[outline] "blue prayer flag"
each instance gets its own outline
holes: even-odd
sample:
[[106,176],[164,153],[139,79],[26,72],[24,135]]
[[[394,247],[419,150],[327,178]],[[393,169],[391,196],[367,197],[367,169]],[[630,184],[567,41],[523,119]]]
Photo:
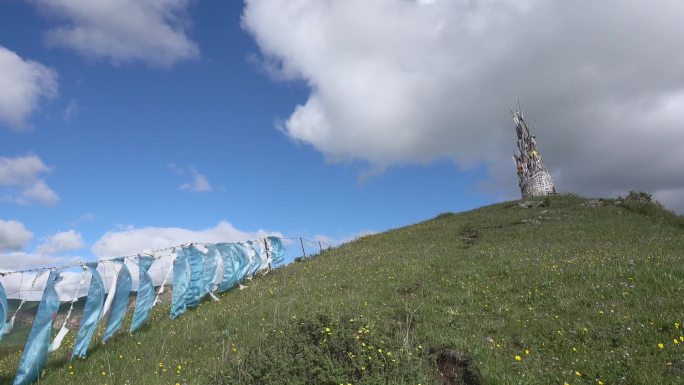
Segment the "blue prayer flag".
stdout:
[[7,320],[8,310],[8,304],[5,291],[3,286],[0,281],[0,340],[1,342],[4,332],[4,328]]
[[261,260],[257,252],[254,248],[252,241],[249,241],[245,244],[241,244],[249,258],[249,269],[247,274],[248,278],[253,276],[260,270],[261,264]]
[[114,262],[121,264],[121,268],[117,276],[115,293],[111,307],[110,313],[104,333],[103,338],[103,342],[105,342],[111,338],[115,332],[119,329],[128,308],[129,298],[132,282],[129,270],[124,262],[124,258],[116,258]]
[[170,313],[170,318],[175,319],[186,311],[186,299],[190,278],[190,274],[188,262],[184,250],[180,249],[176,254],[176,256],[173,262],[173,280],[172,303]]
[[190,270],[190,281],[186,296],[186,307],[197,307],[202,296],[204,264],[204,255],[193,245],[183,248],[189,264]]
[[273,236],[269,236],[267,239],[268,248],[272,262],[274,267],[284,262],[285,255],[285,251],[284,246],[281,239],[277,237]]
[[231,250],[232,254],[238,263],[238,268],[237,281],[238,283],[244,280],[248,275],[250,266],[249,261],[249,257],[245,249],[241,244],[237,244],[233,243]]
[[87,350],[102,315],[105,293],[104,283],[97,269],[97,262],[86,263],[86,268],[91,274],[91,279],[88,294],[80,324],[80,326],[72,354],[72,358],[78,357],[85,358]]
[[234,286],[238,281],[239,266],[236,258],[231,251],[233,244],[223,243],[218,243],[216,248],[222,259],[223,265],[223,273],[221,282],[218,289],[219,292],[223,292]]
[[216,277],[217,268],[218,263],[217,256],[217,250],[215,245],[206,245],[207,253],[205,254],[203,272],[203,281],[202,296],[214,291],[214,281]]
[[255,248],[260,259],[261,267],[260,265],[260,270],[265,270],[270,269],[271,265],[271,261],[270,254],[268,250],[267,239],[257,241],[252,245],[254,249],[254,245],[258,245],[258,250]]
[[25,346],[13,384],[16,385],[26,385],[38,379],[40,373],[46,362],[48,353],[48,346],[50,342],[52,327],[52,321],[58,310],[60,303],[59,297],[54,287],[62,278],[58,271],[52,270],[49,275],[47,281],[39,307],[33,322],[32,327]]
[[131,334],[132,333],[137,330],[147,319],[152,308],[154,299],[154,287],[148,271],[154,261],[154,258],[150,256],[145,255],[138,257],[139,273],[139,284],[136,299],[136,305],[130,329]]

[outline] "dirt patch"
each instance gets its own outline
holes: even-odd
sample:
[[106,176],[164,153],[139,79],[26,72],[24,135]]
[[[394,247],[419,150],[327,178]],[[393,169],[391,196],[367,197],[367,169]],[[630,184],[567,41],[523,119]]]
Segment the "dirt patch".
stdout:
[[483,383],[481,375],[475,364],[473,359],[463,352],[451,349],[442,349],[436,353],[436,360],[438,372],[438,383],[442,385],[479,385]]
[[588,207],[595,208],[602,207],[610,204],[611,203],[602,199],[592,199],[590,200],[580,204],[580,206],[584,207]]
[[684,359],[680,359],[678,360],[674,360],[674,362],[667,362],[665,365],[665,372],[669,372],[673,375],[678,376],[684,376]]
[[519,208],[527,209],[528,208],[533,208],[548,207],[550,203],[546,200],[539,201],[533,200],[529,200],[531,201],[526,201],[514,203],[508,205],[504,207],[504,209]]
[[416,292],[418,292],[422,285],[418,282],[417,282],[410,286],[397,289],[398,294],[403,298],[406,299],[409,297],[413,296]]
[[461,234],[461,240],[464,244],[468,246],[472,245],[477,242],[477,241],[479,237],[479,231],[476,229],[469,226],[467,226],[461,231],[460,236]]

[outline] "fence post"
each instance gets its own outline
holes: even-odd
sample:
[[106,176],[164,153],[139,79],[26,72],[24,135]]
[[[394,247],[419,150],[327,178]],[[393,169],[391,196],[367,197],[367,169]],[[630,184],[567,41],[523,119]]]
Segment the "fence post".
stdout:
[[300,243],[302,250],[304,259],[305,257],[306,259],[306,253],[304,247],[302,238],[300,236],[299,240],[300,238]]

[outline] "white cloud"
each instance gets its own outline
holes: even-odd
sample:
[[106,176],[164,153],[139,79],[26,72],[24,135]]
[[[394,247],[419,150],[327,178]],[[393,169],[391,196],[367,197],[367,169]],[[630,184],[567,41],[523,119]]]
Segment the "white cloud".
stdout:
[[14,158],[0,157],[0,185],[7,186],[11,186],[31,184],[38,178],[40,174],[50,171],[50,170],[38,156],[32,155]]
[[176,173],[181,176],[189,175],[192,180],[183,184],[179,186],[179,189],[197,192],[209,192],[213,190],[213,189],[207,177],[204,175],[198,172],[198,170],[192,167],[186,170],[185,168],[180,167],[172,163],[168,165],[168,168]]
[[0,122],[13,129],[20,130],[28,128],[26,121],[28,116],[37,109],[41,99],[57,97],[58,87],[57,74],[54,70],[34,61],[24,59],[12,51],[0,45]]
[[79,233],[72,229],[67,231],[57,233],[47,237],[36,249],[37,254],[53,254],[85,248],[85,243],[80,233]]
[[[80,248],[84,246],[81,236],[72,230],[48,237],[45,242],[37,247],[34,253],[22,251],[33,238],[33,233],[27,230],[22,223],[15,221],[8,221],[0,220],[0,272],[8,272],[31,269],[79,264],[84,259],[76,256],[54,256],[49,254]],[[17,274],[0,275],[4,287],[9,298],[21,298],[31,300],[40,300],[47,276],[42,276],[37,280],[34,291],[30,290],[35,273],[15,273]],[[60,290],[62,300],[70,300],[73,296],[76,286],[69,282],[65,282]],[[66,272],[64,277],[73,278],[74,273]],[[21,286],[22,291],[18,291]]]
[[111,257],[133,255],[147,250],[167,248],[190,242],[234,242],[250,240],[270,235],[278,236],[281,234],[259,230],[255,232],[248,232],[237,229],[230,223],[226,221],[221,221],[214,227],[202,230],[193,230],[175,227],[155,227],[133,228],[108,232],[95,242],[91,250],[97,257]]
[[[0,272],[8,272],[29,269],[70,265],[80,263],[82,258],[75,256],[53,256],[48,254],[84,247],[83,241],[79,234],[72,230],[51,236],[32,253],[22,251],[33,239],[34,234],[25,228],[24,224],[11,220],[0,220]],[[46,277],[41,277],[35,287],[36,291],[29,290],[34,273],[20,273],[16,274],[0,275],[3,285],[9,298],[23,298],[33,300],[39,300]],[[73,292],[73,288],[66,287],[62,290]],[[21,294],[18,290],[20,286],[24,290]],[[73,273],[66,273],[67,277]]]
[[20,250],[26,246],[33,238],[33,234],[31,231],[27,230],[23,223],[12,220],[4,220],[0,219],[0,251]]
[[15,251],[11,252],[0,253],[0,271],[14,271],[18,270],[70,265],[78,263],[83,260],[81,257],[73,256],[54,256],[35,253],[30,253],[22,251]]
[[55,204],[59,199],[57,195],[45,182],[41,180],[37,180],[21,192],[16,201],[17,203],[22,204],[28,204],[34,201],[46,204]]
[[55,192],[41,179],[41,175],[50,171],[49,167],[45,165],[41,158],[35,155],[29,155],[10,158],[0,156],[0,189],[5,190],[5,200],[20,204],[28,204],[35,201],[41,203],[50,205],[58,202],[59,198]]
[[71,99],[65,109],[63,113],[64,120],[67,122],[71,121],[75,116],[79,113],[80,109],[78,102],[74,99]]
[[198,192],[208,192],[213,190],[206,176],[201,174],[195,170],[193,168],[190,172],[193,179],[191,183],[186,183],[180,186],[180,189],[184,190],[188,190]]
[[684,14],[684,3],[677,0],[661,1],[657,7],[644,7],[641,2],[623,0],[556,2],[536,0],[435,1],[357,0],[338,1],[302,0],[246,0],[242,25],[254,37],[270,70],[277,69],[280,78],[306,82],[311,94],[279,127],[291,138],[312,145],[333,162],[364,159],[372,170],[409,163],[425,163],[446,157],[462,168],[486,165],[491,177],[487,184],[498,194],[518,194],[511,158],[515,137],[511,118],[507,111],[519,98],[560,191],[623,196],[628,190],[679,191],[684,187],[684,151],[684,108],[684,55],[684,25],[678,16]]
[[114,64],[141,62],[153,67],[169,67],[180,61],[198,57],[199,51],[197,45],[186,35],[190,24],[187,15],[187,9],[191,0],[110,0],[88,1],[66,0],[29,0],[42,12],[64,22],[63,24],[48,31],[46,37],[49,44],[69,48],[88,58],[108,60]]

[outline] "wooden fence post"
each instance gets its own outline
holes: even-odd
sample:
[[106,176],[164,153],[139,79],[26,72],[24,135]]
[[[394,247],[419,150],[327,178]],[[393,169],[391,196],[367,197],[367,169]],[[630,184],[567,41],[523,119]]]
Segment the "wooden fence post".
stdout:
[[306,253],[304,247],[302,238],[300,236],[300,244],[302,249],[303,255],[303,257],[306,258]]

